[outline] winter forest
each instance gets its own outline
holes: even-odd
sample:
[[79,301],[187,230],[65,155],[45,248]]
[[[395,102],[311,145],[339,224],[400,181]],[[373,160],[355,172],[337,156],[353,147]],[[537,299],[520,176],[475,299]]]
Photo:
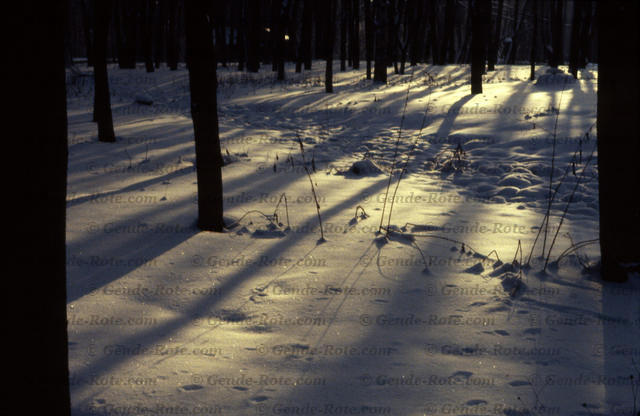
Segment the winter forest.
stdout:
[[24,110],[18,131],[19,157],[33,175],[19,192],[21,210],[30,220],[18,224],[31,243],[15,257],[34,276],[11,279],[13,297],[31,285],[18,319],[16,386],[29,391],[20,414],[92,416],[205,415],[374,415],[639,416],[640,410],[640,140],[638,134],[638,1],[628,0],[63,0],[22,3],[18,22],[20,34],[13,68],[24,78],[17,107]]

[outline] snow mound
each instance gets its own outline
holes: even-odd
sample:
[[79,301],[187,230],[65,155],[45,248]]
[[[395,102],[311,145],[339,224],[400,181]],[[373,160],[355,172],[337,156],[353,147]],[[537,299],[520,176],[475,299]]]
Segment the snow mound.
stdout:
[[153,100],[151,96],[145,93],[140,93],[135,96],[135,103],[146,105],[151,105],[153,104]]
[[566,73],[561,70],[553,68],[549,68],[544,75],[539,76],[534,85],[539,86],[556,86],[561,87],[565,84],[571,84],[576,82],[576,79],[571,75]]
[[373,176],[378,175],[383,173],[382,169],[379,167],[372,161],[368,159],[364,159],[353,163],[346,173],[353,176]]

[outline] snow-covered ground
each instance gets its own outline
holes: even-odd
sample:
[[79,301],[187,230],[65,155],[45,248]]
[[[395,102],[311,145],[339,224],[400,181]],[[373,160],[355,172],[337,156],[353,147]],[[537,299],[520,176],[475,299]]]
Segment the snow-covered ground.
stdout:
[[[598,238],[597,160],[595,131],[597,68],[588,67],[578,82],[538,67],[539,82],[528,82],[529,66],[503,66],[485,76],[483,94],[470,96],[468,67],[419,65],[398,76],[390,70],[388,86],[372,85],[360,71],[335,72],[335,94],[323,92],[324,63],[315,61],[313,70],[296,75],[288,66],[287,81],[278,84],[271,70],[250,74],[219,68],[219,113],[221,142],[227,165],[223,168],[225,215],[233,224],[225,234],[198,232],[194,225],[197,212],[195,161],[187,71],[109,69],[117,143],[98,143],[92,116],[93,89],[90,75],[68,80],[69,153],[67,242],[70,370],[74,415],[338,415],[631,415],[640,392],[640,286],[637,274],[624,284],[603,284],[596,273],[587,269],[598,261],[598,244],[587,244],[556,261],[571,244]],[[528,269],[524,267],[547,210],[550,174],[554,189],[565,176],[553,202],[547,236],[541,232]],[[296,138],[300,137],[317,196],[326,239],[322,243],[314,199]],[[562,220],[545,274],[541,248],[548,250]],[[383,212],[390,231],[388,240],[378,234]],[[385,207],[385,194],[396,151],[395,173]],[[407,164],[388,219],[399,172]],[[152,106],[134,102],[136,98],[153,99]]]

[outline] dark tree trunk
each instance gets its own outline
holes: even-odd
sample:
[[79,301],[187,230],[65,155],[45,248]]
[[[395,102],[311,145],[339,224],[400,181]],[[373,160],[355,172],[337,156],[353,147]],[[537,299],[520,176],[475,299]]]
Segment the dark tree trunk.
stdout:
[[375,42],[375,57],[374,78],[374,82],[387,83],[387,67],[388,59],[387,52],[388,20],[387,22],[388,14],[386,0],[375,0],[373,4],[374,8]]
[[80,6],[82,15],[84,34],[84,38],[85,42],[87,58],[87,65],[91,68],[93,65],[93,44],[94,40],[93,31],[93,27],[91,23],[93,20],[93,9],[89,9],[85,0],[81,0]]
[[168,11],[167,4],[167,0],[158,0],[155,9],[156,10],[154,18],[155,34],[154,42],[155,48],[155,67],[159,68],[161,62],[166,62],[167,58],[166,53],[166,41],[167,37],[166,32],[166,24]]
[[168,0],[167,41],[167,64],[170,70],[178,70],[179,51],[178,30],[178,25],[179,5],[178,0]]
[[260,20],[260,0],[248,0],[247,14],[248,18],[247,39],[247,71],[257,73],[260,67],[260,39],[262,35]]
[[[37,286],[28,295],[29,306],[20,309],[21,319],[15,319],[6,330],[21,340],[13,359],[21,364],[11,384],[36,394],[21,410],[26,413],[42,415],[54,413],[64,416],[71,415],[68,361],[65,230],[67,167],[67,122],[64,53],[64,36],[68,1],[25,1],[19,3],[14,18],[20,25],[17,40],[13,40],[22,76],[29,81],[22,85],[18,108],[22,119],[18,124],[29,128],[18,128],[16,141],[23,155],[29,154],[29,165],[33,174],[25,176],[18,199],[21,213],[26,220],[19,223],[20,233],[29,237],[30,243],[40,248],[36,254],[31,250],[17,249],[17,258],[11,259],[16,265],[27,266],[33,271],[18,279],[7,279],[9,287],[4,286],[8,293],[19,293],[25,289],[25,278]],[[33,112],[24,110],[33,108],[35,96],[41,110],[35,119]],[[25,325],[26,321],[35,325]]]
[[413,66],[417,65],[421,58],[421,49],[424,44],[425,27],[424,23],[424,12],[423,10],[424,2],[420,0],[410,0],[408,5],[409,9],[409,14],[408,18],[409,24],[409,55],[410,65]]
[[400,64],[399,73],[404,75],[405,71],[405,65],[409,43],[409,19],[407,11],[408,4],[408,0],[400,0],[398,6],[397,12],[399,17],[398,18],[399,25],[396,26],[396,43],[399,49],[400,54],[399,55]]
[[393,65],[395,74],[399,73],[397,62],[398,40],[397,34],[398,32],[398,13],[396,12],[397,0],[384,0],[387,4],[386,11],[387,9],[386,29],[387,27],[386,43],[387,47],[386,52],[387,62],[387,66]]
[[325,21],[325,57],[326,61],[325,72],[325,90],[328,94],[333,92],[333,53],[335,38],[336,4],[336,0],[325,0],[325,9],[324,13]]
[[340,0],[341,4],[340,34],[340,71],[346,71],[347,49],[347,36],[349,21],[349,17],[348,2],[351,0]]
[[277,80],[281,81],[285,79],[284,60],[285,47],[284,40],[284,35],[285,21],[284,17],[285,13],[282,9],[282,0],[273,0],[272,7],[272,20],[273,26],[272,30],[273,36],[273,64],[277,72]]
[[137,36],[139,6],[139,2],[128,0],[116,0],[115,14],[115,18],[117,34],[118,61],[120,69],[135,69],[136,64]]
[[[437,30],[438,26],[437,12],[435,0],[427,0],[429,3],[429,18],[430,24],[428,45],[430,46],[431,52],[432,62],[436,65],[442,64],[441,61],[441,49],[440,40],[438,36]],[[427,52],[425,52],[425,56],[428,56]]]
[[313,18],[313,4],[311,0],[303,0],[303,12],[301,34],[300,50],[299,54],[303,61],[305,70],[310,70],[312,67],[312,40]]
[[471,94],[482,94],[482,75],[484,71],[485,63],[485,53],[487,29],[487,16],[490,12],[491,5],[490,0],[474,0],[471,12],[472,16],[472,38],[471,81]]
[[[601,271],[603,280],[619,282],[626,281],[628,277],[623,264],[640,263],[640,206],[637,202],[637,184],[640,177],[640,165],[637,159],[640,152],[640,139],[637,127],[637,116],[640,110],[639,105],[638,83],[629,81],[619,74],[634,74],[638,68],[639,49],[637,27],[638,1],[610,0],[597,3],[598,23],[598,90],[597,111],[599,195]],[[612,47],[622,39],[624,40],[625,57],[621,59],[618,48]]]
[[531,81],[535,80],[535,71],[536,59],[537,47],[538,25],[538,19],[539,21],[538,12],[538,0],[533,0],[533,28],[531,49],[530,60],[530,79]]
[[155,7],[155,0],[145,0],[144,3],[144,53],[146,72],[154,72],[153,51],[153,35]]
[[352,5],[351,9],[352,13],[352,20],[350,36],[350,45],[349,49],[352,63],[353,69],[357,70],[360,69],[360,10],[360,4],[359,0],[348,0],[352,1]]
[[98,125],[98,140],[104,142],[115,142],[116,140],[113,125],[109,88],[106,58],[107,50],[108,29],[113,6],[113,2],[108,0],[95,2],[95,14],[94,69],[94,119]]
[[518,20],[519,4],[519,0],[515,0],[514,6],[513,23],[512,33],[511,40],[511,45],[509,53],[509,58],[508,63],[512,65],[515,64],[516,56],[518,48]]
[[446,0],[445,10],[444,27],[441,54],[438,64],[443,65],[450,63],[455,62],[455,48],[454,37],[456,5],[456,0]]
[[186,56],[189,74],[192,119],[194,128],[198,201],[198,226],[201,230],[222,232],[224,227],[223,218],[223,207],[222,158],[220,150],[217,109],[217,83],[215,50],[212,37],[212,24],[213,17],[211,2],[206,0],[190,0],[185,2]]
[[234,22],[236,33],[236,41],[235,46],[238,62],[238,71],[244,71],[246,60],[246,28],[245,9],[246,1],[244,0],[233,3],[234,17]]
[[584,21],[582,27],[579,37],[580,47],[580,52],[578,60],[578,68],[585,68],[587,64],[590,50],[590,45],[592,29],[592,13],[593,13],[591,1],[585,1],[583,4]]
[[365,24],[365,47],[366,69],[366,79],[371,79],[371,64],[373,57],[374,34],[373,19],[371,7],[371,2],[364,0]]
[[216,60],[221,63],[225,68],[228,60],[227,52],[228,50],[226,36],[226,20],[227,0],[216,0],[214,3],[214,16],[213,16],[215,35]]
[[582,31],[583,20],[583,11],[584,9],[582,1],[574,1],[573,6],[573,12],[571,34],[571,42],[569,54],[569,71],[576,80],[578,77],[578,69],[580,65],[580,58],[582,54],[581,49],[583,45],[580,41],[580,35]]
[[497,62],[498,48],[500,44],[501,40],[501,31],[503,8],[504,4],[504,0],[498,0],[498,7],[496,13],[496,19],[493,34],[489,42],[488,47],[488,71],[495,71],[495,65]]
[[551,59],[549,63],[549,66],[556,68],[563,63],[563,8],[564,0],[554,0],[552,3],[552,17],[551,21],[552,27],[552,40],[553,44],[552,48]]

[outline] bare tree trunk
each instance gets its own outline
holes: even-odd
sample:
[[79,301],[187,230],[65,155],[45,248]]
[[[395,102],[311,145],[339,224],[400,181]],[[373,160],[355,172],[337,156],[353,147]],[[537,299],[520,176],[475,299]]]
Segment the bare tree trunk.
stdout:
[[[598,23],[598,52],[597,149],[598,155],[601,273],[603,280],[619,282],[629,279],[624,264],[640,263],[640,206],[637,202],[637,192],[630,190],[630,180],[636,183],[640,177],[640,165],[637,159],[640,152],[640,139],[637,127],[637,116],[639,112],[639,99],[638,82],[630,82],[619,74],[631,74],[637,72],[639,49],[636,21],[638,14],[638,1],[610,0],[597,3]],[[626,55],[621,59],[618,48],[611,47],[624,38]]]
[[501,41],[501,31],[503,8],[504,4],[504,0],[499,0],[496,15],[496,21],[494,30],[493,35],[489,42],[488,49],[488,71],[494,71],[497,60],[498,47]]
[[98,125],[98,140],[104,142],[115,142],[116,140],[114,131],[111,107],[106,59],[106,54],[109,25],[113,3],[111,0],[105,0],[95,2],[95,18],[94,65],[94,118]]
[[325,90],[328,94],[333,92],[333,51],[335,40],[336,1],[337,0],[325,0],[325,55],[326,59],[325,74]]
[[454,24],[455,22],[456,4],[456,0],[446,0],[445,12],[444,27],[443,39],[441,53],[438,64],[442,65],[449,63],[455,62]]
[[[21,365],[11,383],[37,395],[22,406],[21,413],[44,415],[54,412],[62,416],[71,415],[68,360],[65,227],[67,168],[67,119],[64,58],[64,34],[67,21],[68,1],[24,1],[17,4],[15,15],[6,16],[20,24],[17,40],[12,40],[23,77],[29,81],[22,85],[17,108],[20,117],[17,124],[25,127],[17,129],[16,141],[23,155],[28,153],[31,175],[26,175],[16,199],[21,202],[16,205],[26,220],[20,222],[19,233],[29,236],[30,244],[39,248],[37,253],[16,246],[16,258],[10,258],[16,265],[29,266],[33,271],[18,279],[11,279],[4,288],[10,293],[19,293],[27,287],[27,279],[38,288],[28,292],[28,306],[20,309],[20,319],[7,319],[15,322],[5,329],[21,341],[11,359]],[[34,96],[41,110],[34,118]],[[37,323],[37,327],[25,323]]]
[[487,16],[491,8],[490,0],[473,0],[473,9],[469,12],[472,14],[472,49],[471,72],[471,94],[482,94],[482,75],[484,71],[485,63],[485,53],[487,29]]
[[211,2],[206,0],[190,0],[185,2],[185,16],[187,44],[186,55],[188,65],[191,100],[191,111],[194,129],[196,156],[196,166],[198,197],[198,227],[203,230],[222,232],[224,227],[223,216],[223,196],[222,167],[223,161],[220,150],[217,109],[217,83],[215,49],[212,39],[212,24],[213,17]]
[[365,44],[366,66],[366,79],[371,79],[371,73],[372,71],[371,64],[373,57],[374,33],[373,23],[373,19],[371,7],[371,2],[364,0],[365,24]]
[[312,67],[312,40],[313,18],[313,3],[309,0],[303,0],[303,11],[301,35],[300,49],[301,53],[300,54],[303,61],[305,70],[310,70]]
[[569,54],[569,71],[576,80],[578,77],[578,68],[580,65],[581,49],[583,45],[580,41],[580,35],[582,31],[583,17],[583,3],[580,1],[574,1],[573,6],[573,12],[571,34],[571,42]]
[[388,20],[387,22],[388,14],[386,0],[375,0],[373,4],[374,8],[375,44],[375,57],[374,78],[374,82],[387,83],[387,67],[388,59],[387,52]]
[[215,43],[217,61],[221,63],[225,68],[227,65],[228,58],[227,53],[228,50],[226,36],[226,20],[227,0],[216,0],[214,3],[214,14],[213,19],[214,23]]
[[408,5],[409,11],[408,23],[409,37],[409,58],[411,66],[415,66],[421,58],[421,49],[424,44],[425,27],[424,23],[424,2],[419,0],[410,0]]
[[153,20],[155,12],[155,0],[144,0],[144,7],[143,11],[144,25],[143,29],[144,37],[144,49],[145,67],[147,72],[154,72],[153,51],[153,33],[154,27]]
[[538,12],[538,0],[533,0],[533,28],[531,49],[530,62],[530,79],[531,81],[535,80],[535,71],[537,47],[538,25],[538,19],[539,21]]
[[[437,31],[438,25],[438,21],[436,11],[437,11],[436,6],[435,0],[426,0],[429,4],[429,18],[430,24],[428,45],[430,46],[432,61],[435,65],[440,64],[441,60],[441,49],[440,40]],[[427,52],[425,50],[425,56],[428,56]]]
[[178,30],[178,21],[179,7],[178,0],[168,0],[167,43],[167,64],[171,70],[177,70],[178,68],[179,53]]
[[590,48],[590,44],[592,29],[592,13],[593,13],[591,1],[585,1],[583,5],[584,9],[584,20],[581,32],[579,36],[580,48],[580,52],[578,62],[578,68],[585,68],[587,64],[589,55]]
[[340,0],[341,6],[340,33],[340,71],[346,71],[347,49],[347,27],[349,23],[348,0]]
[[350,28],[351,28],[350,41],[351,41],[349,49],[352,63],[353,69],[357,70],[360,69],[360,38],[359,34],[360,20],[360,4],[359,0],[349,0],[353,2],[352,3],[351,12],[352,10],[352,16]]
[[247,37],[247,71],[257,73],[260,67],[260,37],[262,36],[262,32],[260,28],[260,0],[248,0],[247,9],[248,22]]
[[273,64],[277,72],[277,80],[281,81],[285,79],[284,62],[285,45],[284,44],[284,31],[285,25],[284,16],[285,12],[283,11],[282,0],[273,0],[272,7],[272,20],[273,26],[272,30],[273,36]]
[[563,29],[563,0],[554,0],[552,3],[552,16],[551,20],[552,28],[552,38],[553,46],[549,66],[556,68],[563,63],[563,36],[564,38]]
[[93,20],[93,9],[89,9],[85,0],[81,0],[80,8],[81,8],[83,24],[85,44],[86,44],[87,64],[89,67],[93,66],[93,27],[91,23]]

